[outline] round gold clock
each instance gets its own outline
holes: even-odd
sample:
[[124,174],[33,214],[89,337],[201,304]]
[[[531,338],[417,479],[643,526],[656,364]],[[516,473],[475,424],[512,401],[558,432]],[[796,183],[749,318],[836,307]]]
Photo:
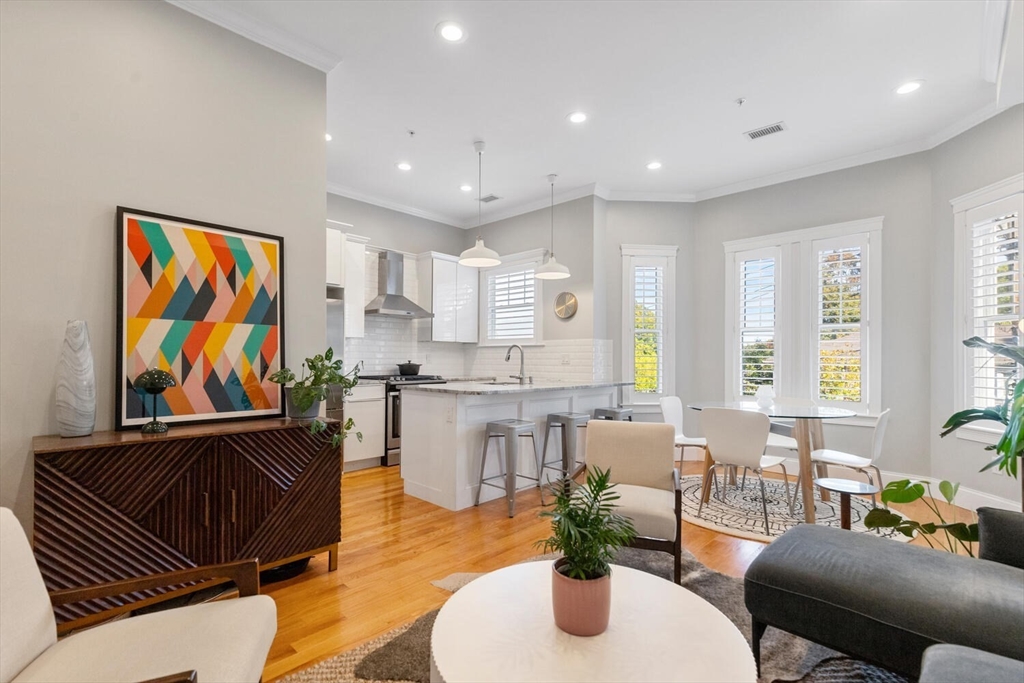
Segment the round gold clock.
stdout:
[[555,315],[561,319],[570,319],[576,314],[578,307],[578,299],[572,292],[562,292],[556,296],[555,303]]

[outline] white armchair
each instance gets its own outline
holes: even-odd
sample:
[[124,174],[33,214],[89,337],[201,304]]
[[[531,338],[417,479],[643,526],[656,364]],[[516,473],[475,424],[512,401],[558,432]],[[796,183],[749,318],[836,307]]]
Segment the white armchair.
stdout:
[[[258,567],[255,560],[185,570],[48,594],[26,536],[11,510],[0,507],[0,683],[61,683],[162,681],[197,681],[201,683],[258,682],[276,631],[276,605],[270,597],[259,595]],[[157,612],[107,623],[59,639],[52,606],[214,578],[234,579],[243,597]]]

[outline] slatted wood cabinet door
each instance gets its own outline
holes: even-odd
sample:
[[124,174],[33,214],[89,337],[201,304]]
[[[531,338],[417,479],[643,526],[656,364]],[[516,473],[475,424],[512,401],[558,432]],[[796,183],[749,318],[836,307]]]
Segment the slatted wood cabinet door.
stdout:
[[[137,432],[104,432],[81,438],[37,437],[34,442],[35,458],[34,552],[48,589],[72,588],[206,564],[256,557],[264,568],[323,551],[331,552],[330,569],[337,567],[337,545],[341,539],[340,520],[342,453],[329,442],[340,425],[329,421],[327,434],[313,436],[304,426],[290,420],[276,419],[189,427],[172,427],[167,436],[147,437]],[[169,591],[156,590],[57,608],[58,622],[84,619],[110,606],[141,600],[153,601]]]

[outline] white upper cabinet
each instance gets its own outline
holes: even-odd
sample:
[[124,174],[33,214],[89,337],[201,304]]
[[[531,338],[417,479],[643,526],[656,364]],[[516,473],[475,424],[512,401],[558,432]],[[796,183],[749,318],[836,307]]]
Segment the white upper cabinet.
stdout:
[[364,337],[365,275],[365,248],[368,238],[357,235],[345,233],[336,227],[328,226],[326,230],[326,284],[343,287],[345,291],[345,337]]
[[417,263],[419,304],[434,314],[434,318],[422,321],[419,330],[419,341],[435,341],[476,343],[478,339],[478,310],[479,292],[478,275],[476,269],[458,265],[458,257],[434,252],[428,252],[418,256]]
[[336,228],[328,227],[326,231],[326,284],[334,286],[339,286],[344,287],[343,274],[344,249],[345,237],[344,233]]

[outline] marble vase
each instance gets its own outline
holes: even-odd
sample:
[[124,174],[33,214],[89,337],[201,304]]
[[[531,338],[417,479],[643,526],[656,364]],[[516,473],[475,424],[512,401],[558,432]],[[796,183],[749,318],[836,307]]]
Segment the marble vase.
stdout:
[[84,436],[93,433],[95,426],[96,404],[96,392],[94,366],[87,324],[80,320],[70,320],[67,325],[57,372],[56,393],[56,415],[59,434],[64,437]]

